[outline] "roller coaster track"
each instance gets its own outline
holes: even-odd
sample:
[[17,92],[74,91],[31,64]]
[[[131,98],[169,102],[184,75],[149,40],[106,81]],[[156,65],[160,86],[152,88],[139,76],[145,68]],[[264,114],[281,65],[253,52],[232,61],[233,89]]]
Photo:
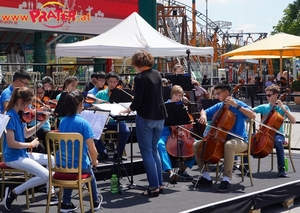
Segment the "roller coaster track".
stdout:
[[[196,10],[195,12],[197,17],[203,21],[205,24],[207,18],[207,26],[209,29],[213,29],[216,34],[224,41],[226,42],[224,45],[226,50],[225,51],[227,52],[232,50],[232,45],[229,39],[224,39],[227,37],[227,33],[222,30],[219,25],[218,25],[207,17],[202,13]],[[192,7],[189,6],[180,2],[173,0],[159,0],[158,3],[160,3],[164,5],[173,6],[184,6],[188,12],[193,13],[193,11]],[[206,39],[207,38],[211,40],[212,39],[212,35],[206,35]],[[199,25],[199,22],[196,23]]]

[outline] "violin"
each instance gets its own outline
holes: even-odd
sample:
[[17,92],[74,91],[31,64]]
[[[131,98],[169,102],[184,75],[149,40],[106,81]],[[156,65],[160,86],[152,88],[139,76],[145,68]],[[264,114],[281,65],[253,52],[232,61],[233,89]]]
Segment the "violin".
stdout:
[[[275,110],[276,105],[273,105],[271,109],[262,119],[262,124],[259,129],[255,135],[251,137],[251,155],[256,158],[263,158],[267,156],[273,150],[274,146],[274,138],[276,133],[277,132],[273,130],[277,130],[281,127],[282,123],[283,125],[284,117],[276,111]],[[287,97],[285,92],[284,94],[280,95],[279,100],[283,100]]]
[[40,108],[44,106],[45,105],[38,97],[34,97],[33,102],[32,100],[32,105],[36,108]]
[[[168,152],[171,156],[176,157],[190,158],[194,156],[193,146],[194,140],[190,133],[191,132],[193,128],[193,124],[191,122],[190,124],[186,124],[181,126],[171,126],[171,134],[168,138],[166,145],[167,152]],[[188,114],[191,121],[192,122],[193,121],[193,117],[189,114]]]
[[87,94],[86,99],[85,97],[85,102],[88,104],[94,104],[95,101],[98,101],[102,103],[108,103],[108,102],[101,99],[97,98],[93,95],[91,94]]
[[[224,152],[224,144],[226,140],[228,132],[231,130],[235,123],[236,119],[236,115],[229,110],[229,106],[223,102],[222,106],[216,113],[213,117],[210,125],[215,127],[210,129],[206,136],[204,137],[202,142],[198,148],[197,155],[202,161],[207,162],[214,164],[218,163],[223,156]],[[239,84],[234,87],[230,94],[231,97],[238,90],[241,85]]]
[[43,102],[49,105],[51,109],[55,109],[57,105],[58,101],[56,99],[52,99],[52,101],[48,96],[44,96],[42,100]]
[[39,121],[43,121],[45,120],[47,116],[46,112],[45,112],[41,110],[33,110],[28,108],[25,111],[21,111],[20,115],[21,121],[25,123],[29,123],[36,117],[37,120]]

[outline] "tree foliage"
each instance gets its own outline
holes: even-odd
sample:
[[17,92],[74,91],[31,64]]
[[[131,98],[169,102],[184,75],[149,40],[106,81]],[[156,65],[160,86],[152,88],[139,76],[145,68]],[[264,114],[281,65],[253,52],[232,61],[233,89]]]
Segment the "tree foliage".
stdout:
[[292,3],[288,4],[287,8],[283,10],[284,14],[281,20],[279,20],[278,24],[275,26],[273,26],[273,30],[275,30],[271,32],[272,35],[277,33],[282,32],[298,36],[300,35],[300,0],[296,0]]

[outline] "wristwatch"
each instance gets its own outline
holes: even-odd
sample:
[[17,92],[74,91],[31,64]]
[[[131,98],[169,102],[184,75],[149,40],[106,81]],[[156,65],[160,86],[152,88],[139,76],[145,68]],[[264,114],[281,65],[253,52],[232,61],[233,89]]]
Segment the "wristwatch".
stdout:
[[242,106],[238,104],[236,108],[238,111]]

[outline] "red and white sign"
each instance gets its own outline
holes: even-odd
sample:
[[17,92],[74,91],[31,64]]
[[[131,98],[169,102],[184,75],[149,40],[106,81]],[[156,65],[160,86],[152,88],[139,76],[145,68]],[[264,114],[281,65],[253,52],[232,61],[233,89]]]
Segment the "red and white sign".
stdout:
[[54,1],[44,0],[30,0],[26,1],[22,0],[1,0],[0,5],[0,28],[7,28],[33,30],[70,33],[91,34],[97,35],[106,31],[114,26],[133,12],[138,12],[138,0],[58,0]]

